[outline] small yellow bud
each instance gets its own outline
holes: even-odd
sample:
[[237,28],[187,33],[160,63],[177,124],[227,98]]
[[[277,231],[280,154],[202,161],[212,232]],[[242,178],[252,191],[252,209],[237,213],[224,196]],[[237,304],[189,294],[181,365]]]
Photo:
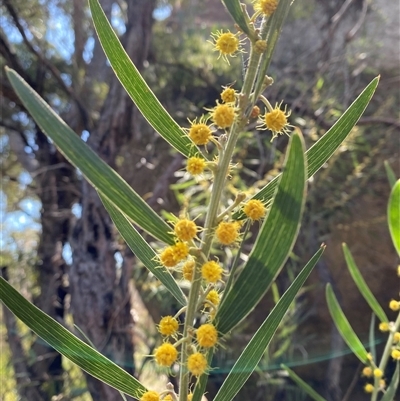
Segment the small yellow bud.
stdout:
[[391,353],[392,358],[396,360],[400,360],[400,350],[396,349],[393,349]]
[[396,311],[400,310],[400,302],[392,299],[389,304],[389,308],[394,311]]
[[373,373],[372,368],[367,366],[368,367],[364,367],[362,371],[362,375],[366,377],[371,377]]
[[374,390],[374,386],[371,384],[369,383],[365,385],[364,388],[365,392],[370,393],[372,393]]
[[393,343],[399,343],[400,341],[400,332],[395,332],[393,338]]
[[381,369],[377,368],[376,368],[373,370],[373,374],[375,378],[382,378],[383,376],[383,371]]
[[267,47],[267,42],[264,40],[257,40],[254,44],[254,51],[259,54],[260,54],[264,53]]
[[379,325],[379,330],[383,332],[385,332],[389,331],[389,323],[385,322],[381,322]]

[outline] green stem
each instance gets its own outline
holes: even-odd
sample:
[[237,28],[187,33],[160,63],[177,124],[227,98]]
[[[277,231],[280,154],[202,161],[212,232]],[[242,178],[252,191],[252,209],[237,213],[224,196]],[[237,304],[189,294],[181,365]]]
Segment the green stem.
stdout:
[[[382,372],[385,372],[386,366],[390,356],[393,343],[394,334],[399,330],[400,326],[400,313],[399,313],[393,327],[390,332],[389,335],[385,348],[383,352],[381,360],[378,367]],[[371,397],[371,401],[377,401],[377,399],[379,391],[379,380],[381,379],[375,378],[374,381],[374,390]]]
[[[206,216],[202,241],[201,251],[207,259],[209,257],[214,235],[214,230],[216,222],[222,194],[225,187],[225,183],[233,153],[240,133],[248,119],[244,115],[248,104],[248,100],[256,77],[260,55],[251,51],[249,66],[246,72],[245,78],[242,90],[242,97],[240,101],[240,114],[237,121],[232,125],[225,148],[220,152],[218,164],[214,173],[214,181],[208,210]],[[193,325],[196,313],[201,283],[201,267],[202,261],[197,260],[192,283],[189,293],[188,302],[183,332],[183,337],[187,338]],[[183,342],[181,350],[181,364],[179,382],[180,386],[179,391],[179,401],[187,401],[187,397],[189,385],[189,376],[186,370],[186,363],[188,356],[188,342]]]

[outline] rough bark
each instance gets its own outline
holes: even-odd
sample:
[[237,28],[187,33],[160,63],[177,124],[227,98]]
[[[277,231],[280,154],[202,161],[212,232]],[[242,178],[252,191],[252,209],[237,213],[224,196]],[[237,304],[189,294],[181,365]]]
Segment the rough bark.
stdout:
[[[76,223],[72,232],[71,245],[73,252],[73,263],[70,270],[71,305],[74,321],[93,343],[97,349],[132,374],[134,374],[132,326],[133,320],[130,311],[132,307],[129,285],[130,273],[129,264],[124,263],[118,270],[114,257],[116,251],[115,236],[111,221],[96,192],[87,182],[82,181],[82,216]],[[133,132],[139,132],[135,128],[135,113],[132,102],[118,81],[114,77],[110,84],[110,89],[102,110],[98,125],[91,133],[88,143],[107,163],[113,166],[120,147],[131,141]],[[152,14],[156,1],[141,0],[133,2],[128,2],[126,32],[123,39],[124,47],[140,69],[147,54],[152,24]],[[115,401],[120,399],[120,393],[88,375],[87,380],[88,388],[94,400]]]

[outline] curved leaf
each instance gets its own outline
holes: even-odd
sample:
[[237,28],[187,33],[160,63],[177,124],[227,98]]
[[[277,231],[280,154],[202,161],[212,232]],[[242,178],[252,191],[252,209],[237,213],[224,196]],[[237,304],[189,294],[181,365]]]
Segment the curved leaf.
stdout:
[[235,22],[240,28],[240,29],[250,37],[252,37],[250,30],[243,13],[239,0],[222,0],[223,3],[232,17]]
[[140,111],[154,129],[169,143],[182,154],[187,157],[193,156],[204,157],[199,151],[191,140],[161,104],[149,87],[125,51],[97,0],[89,0],[90,7],[95,28],[101,44],[106,55],[117,77]]
[[75,336],[66,329],[60,324],[28,301],[13,288],[4,278],[0,277],[0,299],[7,307],[13,313],[34,332],[58,352],[76,364],[85,371],[96,378],[124,393],[139,399],[146,389],[140,382],[121,368]]
[[314,400],[317,401],[326,401],[326,399],[321,396],[309,385],[303,380],[292,370],[288,367],[286,365],[282,364],[281,366],[288,374],[291,379],[306,393]]
[[396,176],[393,170],[388,162],[389,161],[384,161],[384,165],[386,172],[387,177],[390,185],[392,187],[395,185],[396,181]]
[[99,194],[102,201],[110,216],[119,232],[129,247],[135,255],[153,275],[159,279],[161,283],[165,286],[181,305],[186,306],[187,304],[186,298],[173,277],[168,270],[157,262],[157,255],[150,246],[129,221],[126,216],[113,206],[113,204],[106,198],[103,195]]
[[306,186],[306,170],[303,139],[299,132],[295,132],[291,138],[283,173],[271,208],[261,228],[255,244],[243,269],[237,280],[233,285],[222,301],[216,317],[216,324],[220,332],[226,333],[244,318],[256,305],[266,292],[286,261],[293,246],[298,233],[305,198]]
[[391,194],[389,199],[388,210],[387,215],[388,213],[388,219],[389,229],[394,246],[399,256],[400,256],[400,179],[397,181],[392,189]]
[[383,322],[388,322],[388,319],[384,311],[376,299],[363,278],[359,270],[356,265],[351,253],[346,244],[342,244],[342,246],[347,266],[352,277],[360,292],[378,318]]
[[[330,129],[306,152],[308,165],[308,178],[312,177],[330,158],[339,147],[356,124],[370,101],[379,81],[379,76],[371,82]],[[280,176],[277,176],[251,198],[263,201],[266,205],[271,201]],[[233,215],[233,218],[237,220],[245,218],[242,209]]]
[[368,354],[364,346],[357,336],[354,331],[350,325],[339,304],[334,293],[330,284],[327,284],[326,291],[326,297],[330,313],[339,332],[346,343],[355,355],[359,358],[361,362],[365,364],[368,359]]
[[220,388],[213,401],[231,401],[245,383],[257,366],[274,334],[295,297],[305,282],[323,251],[322,247],[317,253],[319,256],[308,263],[299,274],[288,289],[282,296],[276,305],[252,338],[238,359]]
[[6,73],[15,91],[22,101],[24,105],[41,129],[54,143],[69,161],[82,172],[85,177],[98,191],[102,193],[120,210],[143,229],[156,238],[170,244],[174,243],[173,235],[169,233],[170,228],[116,172],[110,167],[70,128],[65,123],[35,91],[14,71],[6,67]]

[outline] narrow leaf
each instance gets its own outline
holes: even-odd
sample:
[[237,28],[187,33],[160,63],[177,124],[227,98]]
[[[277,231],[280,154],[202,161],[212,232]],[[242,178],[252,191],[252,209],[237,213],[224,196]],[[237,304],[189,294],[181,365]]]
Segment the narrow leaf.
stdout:
[[104,194],[113,204],[143,229],[156,238],[170,244],[174,242],[173,236],[169,233],[170,228],[117,173],[102,160],[85,142],[81,140],[34,90],[14,71],[6,67],[6,73],[15,91],[40,128],[55,144],[64,155],[75,167],[79,168],[88,181],[100,192]]
[[390,185],[392,187],[395,185],[396,181],[396,176],[393,170],[387,160],[386,162],[385,160],[384,164],[386,172],[387,177]]
[[346,343],[355,355],[359,358],[362,363],[366,364],[368,354],[362,343],[359,339],[350,325],[341,308],[332,289],[330,284],[327,284],[326,291],[326,295],[328,306],[330,313],[339,332]]
[[396,392],[399,386],[400,374],[400,362],[398,361],[397,360],[396,367],[396,368],[391,381],[385,393],[381,399],[381,401],[394,401]]
[[235,22],[240,28],[240,29],[250,37],[252,37],[250,30],[243,13],[239,0],[222,0],[223,3],[232,17]]
[[370,352],[372,356],[372,360],[376,361],[376,351],[375,332],[375,325],[376,317],[374,313],[371,314],[371,319],[369,331],[369,344]]
[[100,5],[98,0],[89,0],[90,7],[95,28],[101,44],[106,55],[117,77],[140,111],[150,124],[165,140],[186,157],[194,156],[203,157],[194,144],[170,115],[161,104],[149,87],[125,51],[109,22]]
[[11,286],[7,281],[0,277],[0,299],[7,307],[13,313],[34,332],[58,352],[76,364],[89,374],[120,391],[136,398],[140,397],[146,389],[140,382],[121,368],[72,334],[60,324],[28,301]]
[[[231,401],[242,387],[257,366],[268,346],[274,334],[291,304],[294,299],[314,267],[319,257],[311,260],[303,269],[296,278],[288,289],[284,294],[252,338],[238,359],[220,388],[213,401]],[[320,257],[323,251],[322,247],[318,252]]]
[[292,370],[288,367],[286,365],[282,364],[281,366],[288,374],[291,379],[306,393],[314,400],[317,401],[326,401],[326,399],[321,396],[309,385],[303,380]]
[[100,194],[99,194],[102,201],[110,216],[119,232],[127,244],[135,255],[153,275],[159,279],[161,283],[165,286],[181,305],[186,306],[187,302],[185,296],[173,277],[168,270],[157,262],[157,255],[150,246],[129,221],[126,216],[117,209],[113,205],[109,200]]
[[363,278],[357,266],[356,265],[351,253],[346,244],[343,243],[342,245],[345,258],[349,271],[354,281],[360,292],[372,310],[380,320],[382,322],[388,322],[388,319],[384,311],[376,299]]
[[[308,178],[312,177],[331,157],[354,127],[368,105],[375,90],[378,84],[379,76],[369,84],[359,96],[331,128],[306,152],[308,164]],[[271,201],[280,176],[277,176],[258,192],[252,199],[258,199],[267,204]],[[233,216],[234,219],[242,219],[245,217],[242,211],[238,211]]]
[[392,189],[391,194],[389,199],[388,210],[387,215],[388,213],[388,221],[389,229],[394,246],[399,256],[400,256],[400,179],[397,181]]
[[283,173],[271,208],[261,228],[255,244],[243,269],[237,280],[231,287],[230,291],[225,296],[217,313],[216,320],[218,329],[221,333],[226,333],[242,320],[256,305],[269,288],[286,261],[293,246],[298,233],[305,198],[306,186],[306,171],[303,141],[300,132],[292,134]]

